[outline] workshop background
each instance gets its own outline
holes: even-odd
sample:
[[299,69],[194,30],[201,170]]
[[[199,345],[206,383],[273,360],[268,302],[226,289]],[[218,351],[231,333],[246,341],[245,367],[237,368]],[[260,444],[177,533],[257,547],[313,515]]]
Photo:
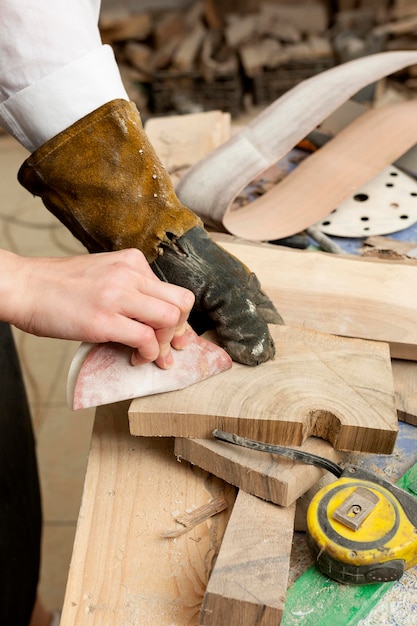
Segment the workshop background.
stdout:
[[[136,102],[144,118],[214,109],[230,111],[234,123],[241,125],[300,80],[341,62],[378,51],[417,48],[417,0],[345,0],[321,2],[313,0],[263,2],[252,0],[192,1],[176,0],[104,0],[100,25],[104,40],[114,47],[130,97]],[[18,349],[22,361],[37,439],[45,521],[41,588],[46,604],[52,608],[62,605],[81,497],[94,413],[93,409],[74,413],[66,407],[66,381],[69,365],[78,345],[71,342],[33,337],[15,330]],[[17,184],[16,172],[28,153],[12,139],[4,135],[0,139],[0,189],[3,200],[0,212],[0,246],[20,254],[34,256],[65,256],[84,252],[83,248],[38,201]],[[380,98],[403,99],[416,97],[417,67],[412,67],[385,81]],[[374,86],[357,96],[364,101],[376,97]]]

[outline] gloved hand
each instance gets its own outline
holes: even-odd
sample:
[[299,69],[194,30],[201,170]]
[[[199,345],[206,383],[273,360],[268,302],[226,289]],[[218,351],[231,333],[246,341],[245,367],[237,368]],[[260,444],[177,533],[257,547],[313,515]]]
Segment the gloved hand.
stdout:
[[139,114],[134,104],[123,100],[115,100],[99,108],[44,144],[23,163],[18,174],[19,182],[33,194],[41,197],[46,207],[92,252],[109,251],[135,247],[143,252],[157,275],[167,281],[190,289],[196,296],[195,309],[206,314],[214,321],[220,342],[234,360],[253,366],[274,357],[274,346],[266,323],[283,323],[273,304],[262,291],[258,280],[242,263],[215,244],[205,231],[199,218],[181,203],[176,196],[169,176],[160,162],[143,129]]

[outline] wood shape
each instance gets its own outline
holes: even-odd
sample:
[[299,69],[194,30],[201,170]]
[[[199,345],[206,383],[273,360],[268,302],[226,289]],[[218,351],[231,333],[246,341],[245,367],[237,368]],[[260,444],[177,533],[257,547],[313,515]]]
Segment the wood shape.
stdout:
[[[298,462],[294,462],[270,453],[256,451],[232,445],[225,442],[209,439],[176,438],[174,451],[179,460],[183,459],[213,474],[253,495],[282,506],[289,506],[309,489],[325,474],[325,470]],[[311,437],[304,442],[302,449],[313,454],[338,462],[341,455],[329,443],[318,438]]]
[[[79,519],[60,626],[123,626],[127,625],[195,626],[213,562],[217,554],[235,496],[235,489],[203,471],[178,463],[173,453],[173,440],[161,439],[133,438],[128,431],[126,402],[99,408],[96,416]],[[200,507],[220,495],[225,495],[230,504],[230,508],[174,539],[165,539],[160,534],[173,527],[176,512]]]
[[272,240],[292,235],[313,224],[326,215],[350,193],[411,147],[417,140],[413,130],[417,107],[416,101],[400,103],[391,108],[373,110],[358,119],[347,129],[299,166],[295,171],[269,192],[240,210],[232,210],[233,201],[239,193],[260,174],[282,158],[334,111],[360,89],[380,78],[417,62],[417,53],[396,51],[371,55],[345,63],[318,74],[300,83],[269,106],[242,130],[191,168],[179,182],[176,189],[181,201],[198,213],[206,224],[248,239],[259,240]]
[[287,588],[295,512],[295,505],[285,508],[261,500],[239,490],[215,565],[210,577],[202,605],[198,622],[199,626],[211,626],[223,624],[230,626],[279,626],[284,607],[284,600]]
[[408,361],[392,359],[392,368],[394,381],[395,401],[399,419],[414,426],[417,426],[417,363]]
[[203,381],[192,388],[133,400],[129,410],[130,431],[135,435],[210,438],[213,429],[217,428],[261,441],[286,445],[301,445],[310,435],[329,440],[336,449],[388,453],[392,451],[396,438],[398,423],[394,403],[394,393],[388,346],[384,344],[337,337],[304,329],[281,326],[269,326],[276,346],[277,358],[254,368],[234,363],[231,369],[217,377]]
[[132,367],[131,358],[133,349],[123,345],[114,343],[100,344],[82,344],[76,353],[70,367],[67,384],[68,405],[74,410],[97,406],[141,396],[179,389],[197,382],[209,376],[216,375],[232,366],[231,358],[221,347],[199,336],[190,327],[187,331],[189,338],[189,345],[183,350],[173,350],[174,365],[166,371],[151,363]]
[[168,170],[174,185],[188,169],[228,139],[231,131],[231,114],[218,111],[205,112],[158,118],[150,118],[145,125],[145,130],[160,159]]
[[408,241],[404,241],[384,236],[375,236],[369,237],[363,242],[362,248],[359,251],[360,256],[369,257],[406,262],[410,264],[417,264],[417,247],[416,242]]
[[328,333],[389,343],[392,358],[417,360],[417,301],[414,290],[409,287],[417,282],[417,268],[401,263],[304,251],[291,250],[274,246],[234,242],[230,237],[219,235],[215,238],[223,247],[243,261],[258,277],[265,291],[273,301],[287,324],[305,327]]

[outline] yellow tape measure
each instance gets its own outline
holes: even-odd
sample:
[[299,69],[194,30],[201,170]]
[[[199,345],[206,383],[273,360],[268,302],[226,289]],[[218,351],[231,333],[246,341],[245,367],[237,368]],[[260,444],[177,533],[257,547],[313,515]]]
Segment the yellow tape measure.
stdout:
[[406,569],[417,563],[417,501],[408,493],[369,471],[355,466],[346,466],[338,480],[322,489],[315,495],[310,503],[307,514],[307,538],[310,549],[321,571],[337,581],[345,583],[363,584],[392,581],[400,578]]
[[311,500],[307,513],[307,534],[308,544],[318,566],[322,572],[338,582],[356,584],[366,584],[399,580],[406,569],[417,563],[417,499],[402,489],[368,470],[352,465],[343,468],[329,460],[300,450],[256,441],[217,429],[212,432],[214,437],[243,447],[272,453],[326,469],[339,479],[320,490]]

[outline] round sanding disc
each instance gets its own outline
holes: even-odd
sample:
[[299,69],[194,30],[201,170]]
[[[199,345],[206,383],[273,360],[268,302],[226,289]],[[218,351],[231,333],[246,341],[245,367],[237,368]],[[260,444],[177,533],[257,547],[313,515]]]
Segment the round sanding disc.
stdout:
[[343,237],[365,237],[373,235],[383,235],[403,230],[417,222],[417,182],[411,177],[404,173],[396,167],[391,165],[385,169],[337,207],[325,218],[315,225],[325,234]]

